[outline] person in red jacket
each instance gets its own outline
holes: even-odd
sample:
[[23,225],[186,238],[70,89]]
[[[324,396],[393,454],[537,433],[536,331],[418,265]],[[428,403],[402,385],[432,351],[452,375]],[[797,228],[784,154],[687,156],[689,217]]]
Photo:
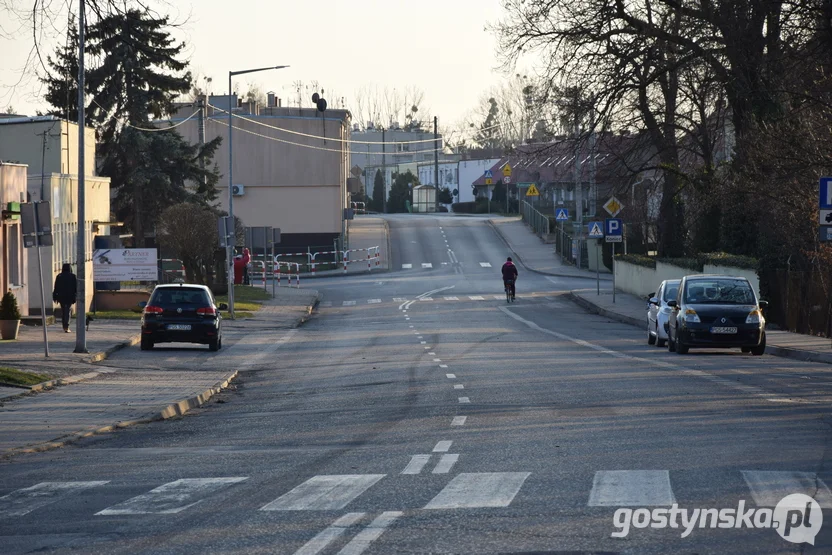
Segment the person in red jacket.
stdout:
[[243,272],[243,284],[248,285],[252,284],[251,283],[249,271],[250,269],[251,256],[250,252],[248,248],[244,248],[243,251],[242,260],[244,265]]

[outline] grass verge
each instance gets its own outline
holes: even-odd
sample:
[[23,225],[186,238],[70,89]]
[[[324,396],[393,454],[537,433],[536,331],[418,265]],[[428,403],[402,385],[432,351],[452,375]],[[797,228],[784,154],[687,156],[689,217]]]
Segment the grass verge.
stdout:
[[[271,294],[265,290],[257,287],[238,285],[234,285],[235,309],[235,315],[238,319],[243,318],[249,318],[260,309],[260,305],[267,300],[271,299]],[[228,303],[228,295],[216,296],[217,303]]]
[[31,386],[52,379],[49,375],[30,373],[6,367],[0,367],[0,384],[5,384],[23,386]]

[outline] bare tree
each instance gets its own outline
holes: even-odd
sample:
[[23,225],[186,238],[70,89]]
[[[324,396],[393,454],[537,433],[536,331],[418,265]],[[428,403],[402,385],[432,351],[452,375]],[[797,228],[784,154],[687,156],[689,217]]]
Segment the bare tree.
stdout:
[[425,105],[425,95],[423,90],[415,86],[407,86],[403,88],[379,88],[375,86],[364,86],[357,91],[353,100],[350,104],[354,119],[364,128],[370,123],[378,128],[387,128],[397,124],[407,129],[418,129],[431,127],[427,122],[430,111]]

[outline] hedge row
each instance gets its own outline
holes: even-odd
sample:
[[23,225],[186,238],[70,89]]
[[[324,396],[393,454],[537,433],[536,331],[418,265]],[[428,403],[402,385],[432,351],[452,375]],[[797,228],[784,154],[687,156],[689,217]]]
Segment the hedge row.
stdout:
[[656,265],[656,259],[645,255],[635,254],[618,254],[615,258],[619,261],[625,262],[644,267],[655,269]]
[[644,267],[655,268],[657,261],[683,268],[695,271],[702,272],[705,264],[724,266],[757,271],[759,267],[759,263],[757,259],[751,257],[719,252],[714,253],[704,253],[695,257],[677,258],[656,258],[637,254],[617,255],[615,259],[625,262]]

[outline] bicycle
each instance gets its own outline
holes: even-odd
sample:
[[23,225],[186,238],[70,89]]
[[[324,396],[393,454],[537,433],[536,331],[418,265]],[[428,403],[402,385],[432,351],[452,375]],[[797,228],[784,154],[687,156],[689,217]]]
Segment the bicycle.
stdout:
[[513,302],[515,297],[515,284],[514,280],[505,280],[505,288],[507,304]]

